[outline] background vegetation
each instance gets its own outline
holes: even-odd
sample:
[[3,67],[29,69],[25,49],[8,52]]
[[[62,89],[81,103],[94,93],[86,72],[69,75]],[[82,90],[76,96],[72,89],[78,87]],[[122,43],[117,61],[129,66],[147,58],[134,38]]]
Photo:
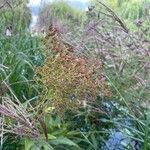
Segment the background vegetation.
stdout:
[[0,16],[1,18],[1,23],[7,27],[11,26],[12,27],[14,32],[18,32],[23,29],[28,28],[31,20],[31,15],[30,10],[27,6],[28,0],[24,0],[24,1],[21,0],[17,1],[19,0],[15,1],[17,0],[7,1],[1,0],[0,2],[2,9],[1,7],[1,12]]
[[[86,12],[74,9],[64,1],[59,1],[46,4],[41,8],[37,25],[39,34],[40,35],[34,36],[29,32],[29,26],[31,19],[31,15],[26,1],[0,1],[0,87],[0,137],[1,141],[0,149],[7,150],[35,150],[73,150],[77,149],[88,150],[149,150],[150,144],[150,131],[149,133],[150,121],[149,101],[150,93],[150,66],[149,62],[150,58],[150,32],[149,23],[150,13],[148,7],[150,4],[149,0],[134,1],[136,0],[113,1],[109,0],[104,3],[101,1],[93,1]],[[11,35],[6,35],[6,29],[11,30]],[[41,30],[46,33],[46,36],[42,35]]]

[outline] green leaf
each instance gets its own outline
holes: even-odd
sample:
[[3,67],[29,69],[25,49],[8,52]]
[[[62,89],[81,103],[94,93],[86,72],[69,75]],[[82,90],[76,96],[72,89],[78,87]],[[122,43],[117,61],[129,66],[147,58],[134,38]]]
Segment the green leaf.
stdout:
[[58,145],[66,145],[78,147],[78,145],[69,139],[65,137],[58,137],[57,139],[53,140],[50,141],[51,144]]
[[29,150],[33,147],[35,143],[29,139],[25,139],[25,150]]
[[146,121],[145,133],[144,137],[145,135],[144,140],[144,148],[142,149],[147,150],[149,146],[148,143],[148,136],[149,132],[150,118],[150,112],[147,112]]
[[36,140],[38,141],[27,139],[25,139],[25,150],[42,150],[40,149],[47,150],[54,150],[52,146],[48,143],[42,140]]
[[50,134],[48,134],[48,139],[51,140],[56,139],[56,137]]
[[44,148],[44,150],[54,150],[52,146],[48,143],[44,141],[40,141],[39,143],[40,145],[40,150],[41,150],[41,148]]
[[97,140],[94,134],[91,134],[91,139],[93,144],[95,148],[98,148],[98,145]]

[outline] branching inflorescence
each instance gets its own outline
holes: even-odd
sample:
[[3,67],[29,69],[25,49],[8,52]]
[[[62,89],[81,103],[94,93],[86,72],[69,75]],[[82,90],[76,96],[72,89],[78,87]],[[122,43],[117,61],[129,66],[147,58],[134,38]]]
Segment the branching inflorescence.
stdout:
[[54,26],[50,26],[48,33],[45,39],[46,50],[45,51],[46,58],[45,62],[43,66],[37,68],[37,72],[41,78],[40,78],[44,86],[47,90],[47,99],[50,99],[51,106],[55,108],[56,112],[61,113],[68,109],[76,109],[83,104],[85,105],[89,102],[95,100],[97,95],[110,96],[111,93],[106,82],[102,64],[100,60],[95,59],[91,58],[91,59],[84,57],[78,56],[75,52],[74,47],[68,43],[63,41],[59,32]]

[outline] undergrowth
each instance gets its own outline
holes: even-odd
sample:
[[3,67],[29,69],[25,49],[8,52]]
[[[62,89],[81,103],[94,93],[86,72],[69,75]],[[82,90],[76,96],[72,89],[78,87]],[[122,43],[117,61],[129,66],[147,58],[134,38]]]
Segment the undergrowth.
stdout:
[[[143,18],[137,18],[132,30],[130,24],[126,24],[123,19],[127,19],[131,23],[137,15],[130,13],[130,6],[127,10],[128,15],[124,14],[125,18],[120,18],[117,13],[122,11],[114,8],[121,4],[111,4],[115,7],[111,8],[99,0],[96,6],[89,7],[89,10],[81,17],[85,17],[82,21],[79,16],[76,19],[76,12],[63,2],[62,6],[56,3],[50,5],[52,10],[55,12],[53,18],[50,22],[45,21],[38,26],[45,27],[46,37],[38,36],[34,36],[24,28],[20,28],[19,32],[15,31],[8,37],[5,33],[6,28],[5,23],[5,16],[0,24],[0,139],[1,149],[6,150],[22,149],[29,150],[36,149],[43,150],[81,150],[114,150],[125,149],[136,150],[149,150],[150,144],[150,139],[149,128],[150,124],[149,120],[150,74],[149,70],[150,66],[149,61],[150,55],[149,51],[150,47],[149,34],[150,36],[149,21],[143,19],[149,17],[148,10]],[[49,5],[40,10],[43,14],[48,11]],[[69,11],[71,16],[66,16],[61,11]],[[103,8],[101,12],[98,8]],[[45,18],[39,18],[44,20]]]

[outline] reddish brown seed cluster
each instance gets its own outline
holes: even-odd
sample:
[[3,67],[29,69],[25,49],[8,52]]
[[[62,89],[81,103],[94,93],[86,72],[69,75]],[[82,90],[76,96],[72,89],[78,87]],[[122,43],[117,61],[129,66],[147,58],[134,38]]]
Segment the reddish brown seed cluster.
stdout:
[[[64,108],[63,105],[65,106],[65,109],[71,109],[75,107],[79,104],[81,105],[84,102],[88,103],[88,101],[95,100],[97,95],[97,94],[101,93],[104,96],[110,96],[111,94],[104,76],[103,67],[101,61],[100,61],[96,59],[88,59],[76,55],[73,47],[69,44],[62,41],[58,30],[52,26],[50,26],[49,31],[49,32],[46,37],[45,42],[46,48],[45,53],[47,57],[44,66],[40,67],[37,69],[37,73],[40,74],[43,83],[47,88],[49,91],[53,106],[55,107],[57,111],[61,111],[63,110],[59,107]],[[70,100],[73,99],[75,100]]]

